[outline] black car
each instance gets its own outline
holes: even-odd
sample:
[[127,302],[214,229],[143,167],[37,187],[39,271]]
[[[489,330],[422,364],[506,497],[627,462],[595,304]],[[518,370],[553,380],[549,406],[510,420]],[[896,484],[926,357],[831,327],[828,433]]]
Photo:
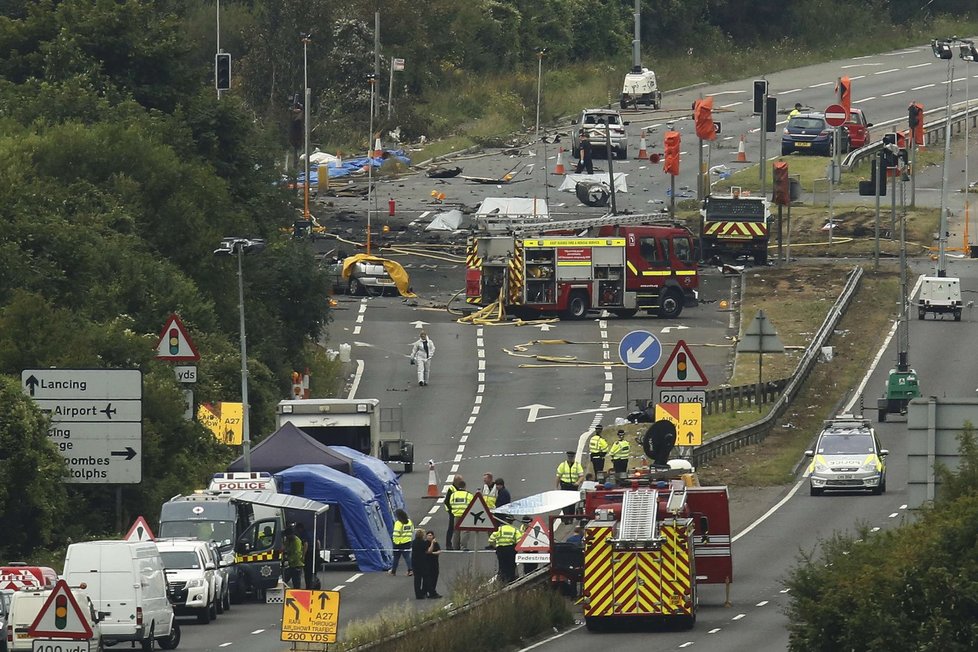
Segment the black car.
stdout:
[[[782,139],[782,155],[787,155],[793,152],[808,152],[828,156],[832,155],[832,134],[834,129],[828,125],[823,113],[802,113],[791,117],[784,129]],[[848,152],[850,148],[850,138],[848,130],[842,126],[840,137],[840,152]]]

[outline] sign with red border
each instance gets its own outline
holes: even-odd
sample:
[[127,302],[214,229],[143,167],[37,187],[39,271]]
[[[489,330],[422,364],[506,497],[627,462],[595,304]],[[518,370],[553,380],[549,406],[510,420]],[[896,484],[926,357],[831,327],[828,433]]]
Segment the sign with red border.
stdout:
[[156,355],[158,359],[173,361],[200,361],[200,356],[187,330],[176,313],[170,315],[162,330],[158,341],[155,347]]
[[689,347],[684,340],[678,340],[674,348],[656,381],[657,385],[664,387],[684,387],[707,386],[709,382],[692,353]]
[[31,638],[46,637],[76,640],[86,640],[93,638],[93,632],[84,613],[79,606],[68,585],[64,580],[59,580],[28,630],[28,634]]

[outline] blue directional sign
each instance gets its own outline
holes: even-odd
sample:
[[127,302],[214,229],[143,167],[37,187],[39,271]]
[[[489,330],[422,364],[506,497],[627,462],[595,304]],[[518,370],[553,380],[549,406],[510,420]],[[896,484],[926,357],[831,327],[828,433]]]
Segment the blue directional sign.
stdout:
[[638,371],[645,371],[651,369],[659,361],[662,351],[661,343],[652,333],[642,330],[636,330],[629,333],[622,338],[619,347],[619,357],[628,368]]

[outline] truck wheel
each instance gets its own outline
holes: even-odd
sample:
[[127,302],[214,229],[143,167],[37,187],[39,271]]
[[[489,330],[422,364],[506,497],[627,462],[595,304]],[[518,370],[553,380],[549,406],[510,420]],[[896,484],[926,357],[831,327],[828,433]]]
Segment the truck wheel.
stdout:
[[627,108],[627,103],[625,99],[621,99],[620,102],[620,108],[623,110]]
[[881,408],[879,409],[878,410],[878,422],[882,423],[886,421],[887,409],[885,408]]
[[925,318],[926,311],[923,309],[918,309],[918,320],[924,320]]
[[607,623],[604,617],[591,617],[585,616],[585,624],[588,631],[597,632],[605,631],[607,628]]
[[589,306],[587,295],[583,292],[577,291],[570,295],[568,303],[568,308],[564,313],[567,318],[573,320],[580,320],[586,317]]
[[763,252],[756,252],[753,257],[754,261],[756,265],[763,266],[767,265],[768,256],[766,248]]
[[172,650],[178,647],[181,639],[181,632],[178,624],[174,618],[171,628],[170,635],[164,638],[159,639],[160,648],[168,650]]
[[211,607],[208,605],[200,609],[198,613],[197,618],[198,623],[203,624],[207,624],[211,622],[211,618],[210,611]]
[[144,652],[152,652],[155,647],[155,621],[150,626],[148,632],[148,636],[141,641],[141,647]]
[[620,147],[617,152],[617,157],[622,160],[627,159],[627,147],[625,146]]
[[619,318],[629,318],[633,317],[638,313],[637,309],[619,309],[615,310],[611,310],[610,312]]
[[413,463],[405,463],[404,466],[404,472],[407,473],[411,473],[413,470]]
[[960,309],[954,311],[954,319],[955,321],[959,321],[961,320],[961,316],[962,314]]
[[675,289],[665,290],[665,293],[660,297],[659,314],[661,318],[673,319],[678,318],[682,311],[684,304],[682,297]]

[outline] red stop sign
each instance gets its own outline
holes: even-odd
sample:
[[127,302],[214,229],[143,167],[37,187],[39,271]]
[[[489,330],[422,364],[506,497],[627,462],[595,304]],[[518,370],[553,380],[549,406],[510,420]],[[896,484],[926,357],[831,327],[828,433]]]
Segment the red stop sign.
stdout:
[[840,127],[845,123],[848,117],[847,113],[844,107],[838,104],[834,104],[827,107],[824,112],[826,123],[833,127]]

